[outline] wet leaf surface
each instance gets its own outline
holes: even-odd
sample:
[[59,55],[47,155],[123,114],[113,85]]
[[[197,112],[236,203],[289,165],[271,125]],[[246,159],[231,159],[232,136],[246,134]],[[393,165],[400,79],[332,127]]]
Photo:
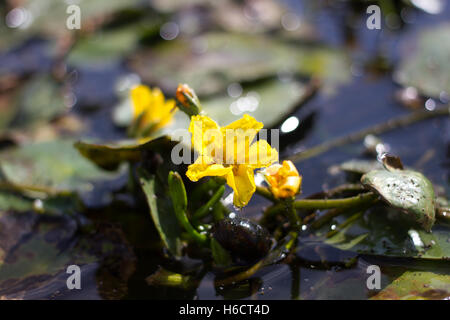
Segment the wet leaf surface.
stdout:
[[[31,0],[27,0],[22,3],[18,3],[16,7],[26,12],[29,16],[30,21],[24,21],[23,24],[26,24],[27,28],[22,28],[8,29],[9,33],[13,34],[17,38],[22,39],[27,36],[37,33],[55,36],[59,36],[72,31],[65,27],[68,16],[67,9],[68,5],[64,2],[56,0],[41,0],[38,6]],[[83,0],[76,3],[80,8],[81,12],[81,24],[87,24],[90,19],[97,17],[105,17],[121,9],[132,7],[137,5],[138,1],[134,0],[130,1],[124,0],[113,0],[109,2],[108,8],[105,8],[104,3],[98,0],[89,1]],[[47,18],[51,15],[52,19]],[[75,13],[71,10],[71,14]]]
[[[77,234],[78,229],[76,221],[68,217],[57,217],[39,216],[33,213],[11,213],[1,212],[0,217],[1,230],[0,235],[1,240],[0,257],[0,296],[8,298],[31,299],[61,299],[71,294],[66,284],[67,277],[66,268],[74,264],[80,266],[84,276],[89,281],[92,277],[98,280],[100,284],[98,288],[86,282],[82,281],[86,295],[94,299],[109,298],[118,298],[126,294],[126,282],[134,269],[134,254],[124,240],[121,231],[110,226],[99,226],[91,233]],[[113,284],[116,290],[115,296],[109,288],[104,288]]]
[[107,170],[115,170],[123,162],[139,162],[142,158],[142,152],[145,150],[152,150],[156,151],[168,143],[168,138],[164,137],[160,137],[152,140],[146,139],[144,141],[134,140],[128,140],[116,141],[109,143],[79,141],[74,144],[74,147],[85,157],[93,162],[100,167]]
[[381,163],[375,160],[361,160],[356,159],[352,160],[346,161],[338,166],[339,169],[346,172],[360,174],[362,175],[369,172],[373,170],[382,169],[383,167]]
[[83,38],[77,42],[67,59],[68,64],[74,66],[90,66],[93,68],[110,65],[116,63],[126,55],[134,50],[137,44],[139,38],[138,27],[132,27],[122,28],[115,30],[108,30]]
[[208,49],[204,52],[196,53],[190,41],[180,40],[162,43],[158,46],[139,53],[131,59],[131,66],[146,81],[150,83],[156,83],[167,92],[175,92],[178,83],[188,83],[200,95],[224,92],[228,85],[234,82],[247,82],[278,74],[284,71],[288,77],[298,73],[310,76],[316,76],[331,84],[341,83],[347,81],[349,75],[345,57],[342,52],[321,46],[296,46],[262,36],[247,36],[242,34],[209,33],[194,40]]
[[340,228],[340,224],[348,217],[339,217],[321,228],[315,235],[323,237],[331,230],[339,230],[334,236],[324,240],[329,244],[338,248],[371,255],[393,257],[412,258],[428,260],[440,260],[445,261],[450,259],[450,243],[448,240],[449,227],[444,225],[437,225],[433,227],[431,233],[415,228],[412,222],[404,221],[403,213],[397,210],[379,206],[366,212],[362,215],[348,223],[344,228]]
[[426,230],[429,232],[435,221],[435,196],[433,186],[429,180],[425,176],[418,172],[409,170],[394,170],[390,171],[384,170],[377,170],[368,172],[361,178],[361,182],[368,187],[376,191],[382,198],[386,202],[390,205],[403,211],[408,214]]
[[376,300],[450,300],[450,276],[445,274],[437,274],[430,272],[423,272],[419,271],[411,272],[408,271],[396,279],[379,293],[372,298]]
[[[54,0],[0,4],[2,18],[15,6],[23,6],[22,17],[33,18],[18,28],[0,24],[0,109],[1,115],[0,168],[3,172],[0,183],[0,298],[51,299],[167,298],[198,299],[242,298],[257,299],[365,299],[372,295],[366,289],[367,265],[381,265],[383,291],[379,298],[448,298],[449,225],[441,218],[429,234],[407,219],[401,210],[382,205],[360,212],[348,212],[334,218],[317,230],[308,228],[299,232],[300,236],[286,235],[271,249],[254,274],[236,284],[222,288],[217,285],[217,270],[209,268],[211,249],[186,246],[180,259],[173,259],[167,248],[179,255],[179,229],[172,236],[167,230],[178,225],[173,217],[166,184],[167,154],[156,157],[153,146],[124,140],[131,109],[112,121],[112,108],[130,85],[140,82],[162,87],[166,96],[172,96],[178,82],[187,82],[200,96],[204,109],[221,124],[227,124],[248,112],[268,127],[280,127],[288,115],[297,117],[299,129],[281,137],[285,156],[336,136],[358,130],[398,115],[402,108],[391,100],[397,88],[392,81],[391,66],[396,69],[395,80],[404,86],[411,86],[445,104],[448,99],[448,21],[448,7],[443,14],[433,13],[432,21],[425,1],[419,6],[427,15],[399,5],[404,11],[398,18],[415,17],[393,31],[380,43],[373,30],[366,30],[364,14],[353,10],[354,2],[322,4],[288,1],[301,11],[270,0],[238,2],[230,1],[110,1],[107,8],[101,1],[80,1],[82,30],[78,31],[66,29],[67,4]],[[343,177],[325,169],[348,159],[376,154],[381,143],[423,172],[436,184],[436,194],[443,195],[448,189],[447,169],[448,124],[436,119],[380,136],[371,149],[355,143],[303,162],[299,167],[304,178],[304,195],[327,190],[343,182]],[[185,181],[188,195],[188,212],[194,212],[211,198],[206,184]],[[381,169],[379,162],[357,161],[341,165],[341,170],[359,175]],[[79,263],[82,271],[82,290],[67,290],[66,266]],[[256,220],[267,203],[255,196],[251,204],[238,214]],[[322,84],[312,100],[298,108],[312,77]],[[131,179],[138,164],[149,173],[142,176],[146,197]],[[179,111],[176,121],[163,134],[188,126],[188,118]],[[64,119],[68,114],[84,124],[75,131]],[[163,40],[164,27],[176,27],[173,40]],[[406,45],[397,53],[385,50],[399,41]],[[306,123],[305,114],[315,114],[314,125]],[[119,164],[123,162],[131,162],[129,176]],[[168,284],[166,276],[189,281]],[[71,139],[28,145],[33,142],[60,139],[67,136]],[[430,28],[418,37],[415,32],[426,25]],[[423,263],[428,265],[420,274],[414,270]],[[218,209],[226,215],[231,211],[219,204]],[[72,146],[74,139],[82,139],[76,145],[82,156]],[[333,97],[326,94],[333,88],[337,94]],[[182,173],[184,167],[170,168]],[[427,97],[419,96],[422,106]]]
[[403,60],[395,75],[396,80],[405,86],[411,86],[416,88],[425,95],[439,98],[442,92],[450,94],[450,67],[448,63],[448,58],[450,54],[450,26],[447,22],[422,32],[417,39],[416,47],[411,56]]
[[80,192],[92,191],[94,187],[93,183],[103,181],[112,181],[118,178],[118,174],[105,171],[100,169],[80,155],[78,151],[73,147],[73,141],[69,140],[61,140],[31,144],[15,148],[2,152],[0,156],[0,168],[5,182],[12,185],[21,190],[31,192],[36,191],[50,194]]

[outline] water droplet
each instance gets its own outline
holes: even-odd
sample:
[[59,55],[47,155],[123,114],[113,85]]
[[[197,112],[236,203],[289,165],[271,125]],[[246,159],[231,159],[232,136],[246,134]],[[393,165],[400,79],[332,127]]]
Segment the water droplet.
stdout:
[[434,100],[430,98],[431,99],[426,100],[425,104],[425,108],[430,111],[431,111],[435,110],[436,106],[436,104]]
[[243,91],[243,90],[242,86],[238,83],[231,83],[227,88],[227,92],[229,96],[233,98],[237,98],[240,97]]
[[281,24],[284,29],[288,31],[294,31],[298,29],[300,27],[301,23],[299,16],[293,13],[289,12],[287,13],[285,13],[281,18]]
[[160,36],[165,40],[173,40],[178,36],[179,32],[179,27],[177,23],[173,22],[168,22],[164,24],[163,24],[160,29]]

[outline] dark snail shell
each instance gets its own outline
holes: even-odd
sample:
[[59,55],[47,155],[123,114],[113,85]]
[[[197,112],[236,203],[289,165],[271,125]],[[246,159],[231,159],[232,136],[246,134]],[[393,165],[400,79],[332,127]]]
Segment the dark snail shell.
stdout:
[[226,218],[215,223],[212,229],[212,235],[219,243],[222,247],[230,253],[234,263],[241,265],[249,265],[257,262],[267,255],[271,247],[272,243],[270,235],[266,229],[259,225],[247,219],[241,218]]

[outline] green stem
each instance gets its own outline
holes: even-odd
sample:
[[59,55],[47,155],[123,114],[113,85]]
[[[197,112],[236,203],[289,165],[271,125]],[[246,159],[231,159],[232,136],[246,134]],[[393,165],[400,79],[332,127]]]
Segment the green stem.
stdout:
[[207,215],[210,211],[221,198],[223,195],[225,191],[225,187],[226,186],[222,185],[216,191],[206,204],[201,207],[193,214],[192,218],[194,221],[198,221]]
[[326,235],[327,238],[329,238],[336,234],[337,233],[342,230],[353,222],[361,217],[363,213],[362,211],[359,212],[353,215],[336,227],[336,229],[329,231]]
[[267,187],[257,186],[255,192],[260,195],[269,200],[273,202],[277,202],[278,201],[273,195]]
[[202,234],[198,232],[193,228],[188,219],[184,211],[176,209],[175,210],[174,209],[175,213],[177,219],[181,225],[187,232],[192,238],[194,240],[201,245],[205,245],[208,241],[208,237],[204,234]]
[[[293,202],[293,207],[296,209],[309,209],[318,210],[322,209],[343,208],[347,208],[364,204],[374,201],[377,197],[373,192],[369,192],[352,197],[339,199],[305,199],[297,200]],[[265,219],[285,209],[284,203],[279,203],[269,208],[265,213]]]
[[294,202],[294,207],[297,209],[323,209],[338,208],[349,207],[363,204],[369,202],[371,202],[377,198],[375,194],[371,192],[366,193],[362,194],[352,197],[339,199],[304,199],[298,200]]
[[239,273],[228,278],[227,278],[220,280],[216,280],[216,285],[225,286],[236,283],[238,283],[249,278],[255,274],[261,267],[263,264],[264,260],[260,260],[260,261],[248,269],[245,270]]
[[181,176],[176,172],[171,171],[168,176],[169,192],[170,197],[171,197],[176,217],[180,224],[192,238],[194,240],[201,245],[206,245],[208,242],[208,237],[204,234],[199,233],[193,227],[189,221],[186,214],[187,206],[187,200],[186,191]]

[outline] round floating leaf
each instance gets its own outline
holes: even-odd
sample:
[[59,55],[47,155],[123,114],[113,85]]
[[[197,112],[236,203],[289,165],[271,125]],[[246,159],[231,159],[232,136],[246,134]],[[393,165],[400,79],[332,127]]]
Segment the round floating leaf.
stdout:
[[111,173],[100,169],[80,155],[77,150],[73,147],[73,141],[69,140],[57,140],[53,141],[26,145],[2,152],[0,155],[0,168],[4,181],[9,184],[22,191],[35,191],[52,194],[53,193],[64,193],[92,191],[94,182],[99,182],[112,181],[118,177],[118,173]]
[[100,167],[106,170],[116,170],[122,161],[135,162],[142,160],[142,150],[153,150],[157,151],[161,146],[166,144],[169,141],[167,137],[160,137],[155,139],[147,141],[129,140],[125,140],[108,143],[92,143],[83,141],[79,141],[74,144],[74,147],[85,157],[93,162]]
[[375,160],[362,160],[354,159],[342,163],[342,164],[338,165],[337,168],[343,171],[351,173],[360,174],[364,174],[373,170],[382,169],[383,165],[379,162]]
[[448,63],[450,54],[450,24],[446,23],[426,31],[422,32],[418,38],[417,48],[413,52],[413,54],[400,63],[400,66],[395,75],[395,79],[402,85],[415,87],[425,95],[439,98],[440,95],[443,91],[450,95],[450,64]]
[[17,95],[15,103],[11,106],[16,110],[16,117],[12,123],[12,125],[23,127],[32,125],[38,122],[43,122],[48,121],[65,112],[67,109],[64,99],[63,93],[63,88],[53,79],[47,75],[37,75],[27,82]]
[[395,170],[391,171],[383,170],[375,170],[365,174],[360,180],[365,186],[369,187],[375,191],[390,205],[401,210],[409,215],[422,226],[425,230],[430,231],[435,221],[435,196],[433,186],[429,180],[425,176],[418,172],[409,170]]
[[[97,298],[108,298],[107,294],[113,298],[118,299],[126,293],[126,285],[128,278],[134,270],[134,255],[119,229],[108,226],[99,226],[91,233],[80,233],[75,220],[66,216],[54,217],[44,217],[32,213],[0,212],[0,296],[8,298],[33,299],[48,299],[55,298],[55,291],[60,298],[68,294],[66,281],[68,277],[67,266],[75,264],[81,268],[81,278],[96,279],[95,285],[83,287],[85,296]],[[104,292],[107,286],[114,286],[114,292]]]
[[284,118],[294,111],[304,96],[306,91],[306,84],[296,81],[290,81],[284,82],[276,79],[271,80],[255,85],[245,87],[242,95],[237,98],[232,98],[227,95],[216,96],[215,98],[207,99],[202,100],[202,105],[205,111],[209,116],[218,121],[220,125],[226,125],[242,117],[244,113],[249,114],[259,121],[263,122],[266,128],[278,123]]
[[194,39],[181,39],[165,42],[159,45],[138,53],[131,61],[131,66],[147,83],[155,83],[166,92],[175,92],[179,83],[186,83],[196,90],[198,96],[220,92],[224,92],[228,85],[234,82],[247,82],[274,75],[286,73],[287,78],[296,73],[322,78],[326,84],[335,84],[347,81],[350,76],[347,58],[343,52],[322,46],[310,45],[296,45],[264,36],[227,33],[209,33]]
[[[38,2],[31,0],[26,0],[17,4],[17,8],[22,11],[21,15],[26,15],[27,17],[19,28],[10,29],[9,32],[16,37],[20,38],[31,35],[34,33],[42,33],[58,36],[75,31],[67,28],[66,24],[69,17],[75,17],[77,11],[72,11],[68,12],[68,8],[71,3],[57,0],[41,0]],[[87,26],[90,19],[106,16],[125,8],[136,7],[140,0],[109,0],[107,7],[102,0],[80,0],[73,3],[80,9],[80,27]]]
[[[370,209],[362,215],[360,214],[354,219],[345,215],[337,217],[327,224],[323,226],[315,233],[318,238],[333,246],[341,249],[350,250],[359,253],[371,255],[432,260],[450,260],[450,242],[448,241],[450,233],[450,227],[443,225],[435,225],[430,233],[423,230],[419,230],[411,229],[411,223],[407,223],[403,217],[403,213],[398,210],[382,205]],[[325,233],[328,237],[323,237]]]
[[78,41],[73,49],[69,53],[67,62],[71,65],[90,65],[98,67],[100,65],[110,64],[118,61],[128,53],[132,51],[136,45],[139,37],[138,28],[134,26],[126,28],[120,28],[115,30],[100,32],[90,36],[87,36]]
[[[242,87],[244,88],[241,96],[236,98],[232,98],[225,94],[221,95],[217,95],[211,98],[201,99],[202,108],[205,113],[219,123],[219,125],[224,126],[238,119],[242,118],[243,114],[249,114],[257,120],[263,122],[265,128],[270,128],[278,124],[289,115],[297,109],[300,103],[304,98],[308,89],[305,84],[294,80],[285,82],[280,81],[276,79],[272,79],[255,84]],[[176,129],[189,127],[189,118],[182,112],[175,113],[175,121],[169,126],[162,131],[169,135]]]
[[436,274],[431,272],[419,271],[407,271],[376,295],[371,299],[380,300],[450,300],[450,275],[444,274]]

